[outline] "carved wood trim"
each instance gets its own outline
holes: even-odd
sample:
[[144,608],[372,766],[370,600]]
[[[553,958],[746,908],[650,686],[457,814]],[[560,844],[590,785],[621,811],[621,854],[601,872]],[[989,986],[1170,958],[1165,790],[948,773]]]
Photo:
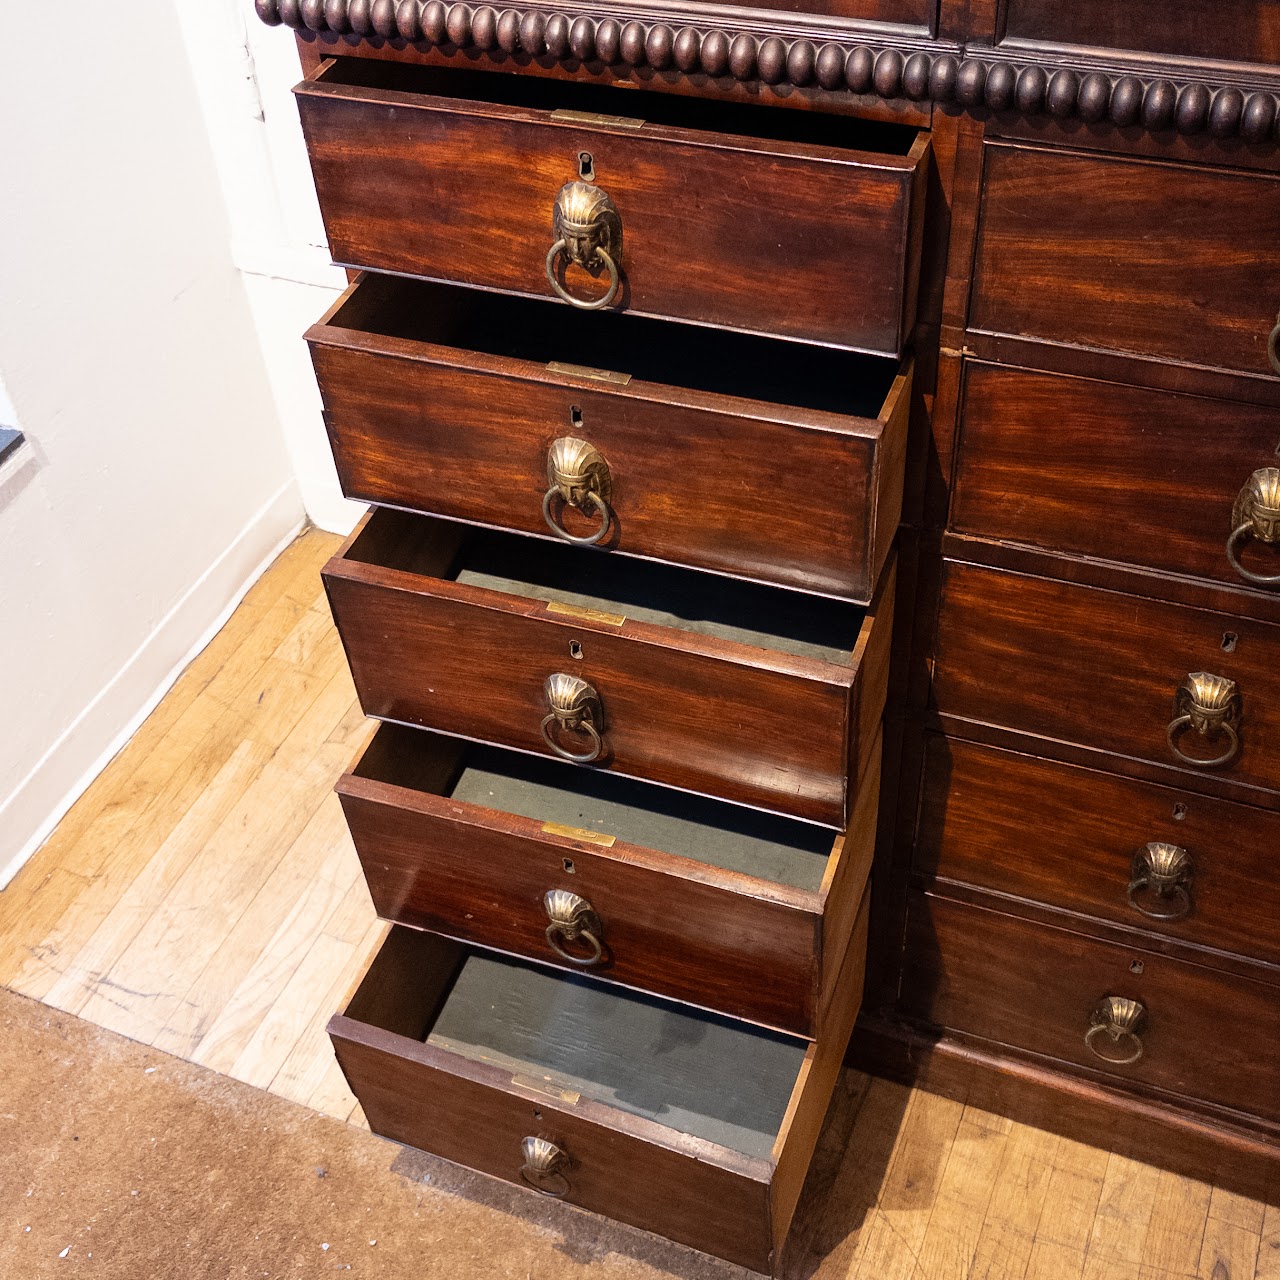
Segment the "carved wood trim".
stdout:
[[519,10],[422,0],[255,0],[256,13],[268,25],[285,25],[298,32],[400,40],[422,46],[449,46],[653,69],[803,87],[818,85],[825,89],[957,107],[973,113],[1006,112],[1110,123],[1118,127],[1266,143],[1280,139],[1280,100],[1274,92],[1201,79],[1167,78],[1148,64],[1135,71],[1097,69],[995,51],[925,47],[907,38],[894,43],[881,33],[868,41],[797,38],[718,26],[680,26],[666,21],[572,13],[532,6]]

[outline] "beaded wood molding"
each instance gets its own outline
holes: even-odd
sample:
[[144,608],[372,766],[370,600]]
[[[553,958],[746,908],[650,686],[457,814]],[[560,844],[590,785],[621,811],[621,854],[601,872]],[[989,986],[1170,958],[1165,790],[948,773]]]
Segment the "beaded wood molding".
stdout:
[[885,44],[824,42],[718,29],[576,15],[538,8],[508,9],[426,0],[254,0],[261,20],[305,32],[396,39],[419,45],[455,47],[653,69],[807,87],[982,110],[1071,118],[1158,133],[1201,134],[1262,144],[1280,139],[1280,101],[1274,93],[1199,80],[1180,80],[1109,70],[1091,70],[984,51],[985,56],[932,49],[903,49]]

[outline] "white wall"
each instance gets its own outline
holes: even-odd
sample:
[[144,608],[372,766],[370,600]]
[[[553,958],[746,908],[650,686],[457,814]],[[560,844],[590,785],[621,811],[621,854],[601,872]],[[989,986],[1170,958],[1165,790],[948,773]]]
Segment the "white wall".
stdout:
[[181,21],[230,218],[232,255],[242,272],[284,434],[309,517],[322,528],[347,533],[364,509],[342,498],[322,422],[320,402],[302,332],[323,314],[347,284],[344,273],[331,265],[295,104],[290,90],[302,77],[293,34],[285,28],[268,28],[255,17],[251,0],[173,0]]
[[[261,568],[301,525],[303,510],[289,458],[309,468],[305,447],[284,444],[266,364],[287,317],[297,349],[298,314],[332,293],[329,282],[290,285],[266,304],[252,296],[234,262],[228,207],[237,216],[270,186],[272,166],[254,167],[247,152],[238,190],[224,195],[184,40],[194,17],[222,0],[133,0],[127,22],[96,22],[91,39],[61,41],[55,57],[10,56],[0,86],[4,130],[0,238],[0,412],[27,433],[32,447],[0,476],[0,885],[38,844],[62,810],[111,754]],[[251,94],[224,106],[263,134]]]

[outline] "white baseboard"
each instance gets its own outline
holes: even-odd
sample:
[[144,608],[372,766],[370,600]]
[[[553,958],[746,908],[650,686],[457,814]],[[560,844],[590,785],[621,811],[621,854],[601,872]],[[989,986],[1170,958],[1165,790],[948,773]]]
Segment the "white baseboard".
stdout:
[[306,526],[296,482],[290,479],[262,506],[232,543],[169,610],[126,663],[53,744],[0,806],[0,889],[4,888],[50,835],[58,822],[135,732],[195,656],[209,644],[253,584]]

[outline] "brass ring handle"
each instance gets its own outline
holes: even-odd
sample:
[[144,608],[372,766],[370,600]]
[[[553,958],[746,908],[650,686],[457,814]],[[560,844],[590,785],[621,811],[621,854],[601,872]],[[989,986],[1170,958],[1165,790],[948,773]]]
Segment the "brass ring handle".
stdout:
[[519,1174],[525,1183],[542,1194],[555,1198],[562,1198],[570,1191],[571,1185],[564,1171],[569,1159],[563,1150],[550,1141],[535,1137],[524,1137],[521,1146],[523,1161]]
[[1177,759],[1194,767],[1205,769],[1221,767],[1231,762],[1239,751],[1239,735],[1230,723],[1225,722],[1220,726],[1221,732],[1227,736],[1228,742],[1226,749],[1216,756],[1202,758],[1188,754],[1177,743],[1183,731],[1193,726],[1193,717],[1188,714],[1176,718],[1168,725],[1167,736],[1168,745]]
[[564,541],[579,545],[594,545],[602,541],[608,533],[612,523],[612,511],[603,498],[593,491],[587,493],[586,498],[597,510],[601,518],[600,526],[594,533],[586,535],[573,535],[555,517],[553,513],[553,501],[560,493],[558,486],[553,486],[545,493],[542,506],[544,518],[549,527]]
[[[580,309],[597,310],[610,306],[617,294],[620,283],[620,273],[612,256],[604,248],[597,248],[595,258],[603,262],[609,275],[609,287],[603,295],[594,299],[581,299],[569,292],[556,276],[555,268],[558,256],[569,248],[564,238],[556,241],[548,252],[545,264],[546,276],[554,292],[563,300]],[[566,254],[566,265],[573,260]]]
[[1253,540],[1270,545],[1280,545],[1280,468],[1272,467],[1255,471],[1237,496],[1232,513],[1233,530],[1226,544],[1226,555],[1231,566],[1245,581],[1262,586],[1280,586],[1280,574],[1268,575],[1259,574],[1243,566],[1238,558],[1239,550],[1247,540]]
[[[609,502],[612,492],[612,477],[607,463],[598,450],[587,441],[574,437],[562,437],[555,440],[548,451],[546,472],[549,487],[543,499],[542,509],[546,524],[564,541],[581,545],[592,545],[603,541],[613,524],[614,518]],[[593,534],[580,536],[571,534],[556,517],[554,504],[557,496],[564,505],[583,510],[594,508],[600,516],[600,526]]]
[[1110,1065],[1125,1066],[1134,1064],[1142,1057],[1145,1049],[1140,1033],[1146,1019],[1146,1010],[1139,1002],[1121,997],[1107,996],[1096,1005],[1090,1015],[1090,1026],[1083,1040],[1094,1055]]
[[[1190,673],[1176,691],[1174,702],[1174,717],[1167,726],[1167,743],[1173,755],[1182,762],[1201,769],[1221,767],[1234,760],[1240,750],[1240,739],[1237,727],[1241,714],[1241,699],[1236,681],[1209,673]],[[1187,753],[1180,744],[1181,735],[1189,729],[1209,741],[1223,734],[1227,739],[1227,749],[1212,757],[1198,757]]]
[[[549,710],[540,725],[542,738],[554,754],[567,761],[584,764],[591,763],[600,757],[604,749],[602,734],[604,723],[603,707],[596,690],[582,678],[562,673],[549,676],[544,685],[544,693]],[[591,744],[588,750],[577,753],[561,745],[556,736],[559,732],[581,732],[587,735]]]
[[1176,921],[1190,915],[1192,900],[1188,885],[1193,871],[1190,855],[1185,848],[1164,842],[1150,842],[1134,856],[1132,874],[1127,893],[1129,903],[1139,913],[1151,919],[1161,921]]
[[1280,316],[1278,316],[1276,326],[1271,330],[1268,340],[1268,358],[1273,371],[1280,375]]
[[[551,890],[544,894],[543,905],[550,922],[545,932],[547,943],[561,958],[579,967],[592,967],[602,962],[605,953],[599,936],[604,932],[601,923],[590,903],[579,895],[566,890]],[[586,955],[578,955],[570,952],[561,941],[562,937],[565,943],[583,942],[591,951]]]
[[[579,180],[566,183],[557,194],[552,217],[553,243],[545,259],[545,275],[555,294],[578,309],[598,310],[611,305],[619,291],[621,275],[619,265],[622,258],[622,223],[616,207],[608,195],[596,184]],[[575,297],[558,279],[556,271],[557,261],[563,254],[565,271],[572,263],[595,275],[602,263],[609,275],[608,289],[602,296],[592,299]]]

